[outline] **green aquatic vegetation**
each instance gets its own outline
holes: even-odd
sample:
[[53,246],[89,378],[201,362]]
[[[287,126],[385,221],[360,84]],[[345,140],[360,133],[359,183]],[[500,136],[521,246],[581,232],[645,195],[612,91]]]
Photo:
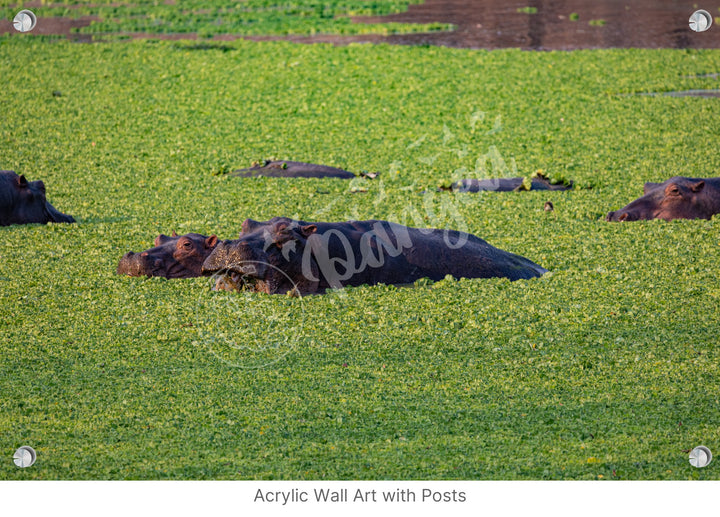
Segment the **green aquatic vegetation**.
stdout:
[[563,172],[558,171],[550,176],[546,176],[543,170],[537,170],[524,179],[529,181],[530,186],[532,182],[532,178],[538,178],[546,180],[553,185],[557,185],[562,184],[569,187],[574,184],[572,179],[565,176]]
[[[361,17],[387,15],[406,11],[409,5],[420,3],[422,0],[393,0],[380,2],[364,0],[336,0],[319,3],[313,0],[290,0],[279,3],[266,0],[184,0],[180,3],[151,0],[113,1],[87,1],[72,0],[64,2],[44,2],[39,6],[32,4],[33,12],[40,17],[62,17],[75,19],[85,16],[97,17],[89,25],[75,30],[81,33],[100,35],[124,33],[179,34],[194,33],[203,38],[224,34],[245,35],[384,34],[390,34],[452,30],[452,25],[439,23],[419,24],[387,23],[364,23]],[[25,1],[0,0],[0,11],[3,18],[12,19],[17,10],[25,5]]]
[[[79,221],[74,225],[0,227],[1,425],[9,456],[17,445],[30,444],[38,450],[38,463],[28,470],[0,461],[1,479],[718,479],[717,468],[693,469],[684,450],[720,441],[720,413],[697,409],[717,407],[720,382],[717,314],[720,304],[718,220],[606,224],[603,216],[641,195],[644,181],[661,181],[673,175],[716,176],[719,169],[717,99],[627,95],[642,92],[715,87],[719,50],[614,50],[566,52],[477,51],[428,47],[297,45],[284,42],[229,42],[197,48],[197,42],[138,41],[89,45],[15,35],[0,39],[1,107],[0,166],[46,182],[50,202]],[[312,220],[387,219],[406,224],[466,229],[496,246],[526,256],[553,272],[535,280],[475,279],[420,281],[411,287],[366,286],[301,298],[210,291],[210,279],[123,278],[114,273],[124,252],[149,248],[157,233],[197,232],[235,239],[245,217],[261,220],[280,215]],[[436,185],[460,176],[507,175],[528,177],[540,170],[550,178],[568,178],[593,189],[512,193],[435,193]],[[380,171],[376,179],[334,180],[232,177],[225,173],[268,157],[323,163],[353,171]]]

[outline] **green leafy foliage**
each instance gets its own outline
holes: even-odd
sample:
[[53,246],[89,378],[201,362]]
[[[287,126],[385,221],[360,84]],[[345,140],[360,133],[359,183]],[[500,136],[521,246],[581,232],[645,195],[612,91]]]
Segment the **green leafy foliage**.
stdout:
[[546,176],[542,170],[536,170],[535,172],[531,173],[529,177],[525,177],[523,183],[530,187],[531,187],[533,178],[537,178],[542,179],[548,181],[552,185],[557,185],[561,184],[569,187],[573,186],[573,182],[571,178],[566,177],[563,172],[559,171],[555,172],[551,177]]
[[[45,181],[52,204],[77,218],[78,224],[0,227],[0,422],[6,459],[18,445],[31,444],[38,452],[38,463],[28,470],[0,461],[1,479],[718,479],[718,468],[693,469],[684,450],[720,443],[718,313],[720,301],[718,220],[607,224],[602,217],[640,195],[644,181],[661,181],[673,175],[715,176],[720,167],[717,140],[720,129],[716,99],[633,95],[640,92],[715,87],[716,80],[705,75],[720,70],[720,51],[622,50],[535,53],[357,45],[342,47],[237,41],[198,50],[196,43],[140,41],[91,45],[15,36],[0,39],[1,167]],[[386,219],[413,225],[463,228],[501,248],[523,255],[553,271],[539,279],[513,282],[502,279],[422,281],[408,287],[367,286],[300,298],[211,291],[208,279],[171,280],[119,277],[114,270],[123,253],[147,249],[158,233],[195,231],[234,239],[246,217],[260,220],[281,215],[313,220]],[[476,174],[480,163],[486,172],[529,176],[535,171],[595,186],[589,190],[470,194],[435,192],[435,186],[453,177]],[[316,162],[355,171],[381,171],[376,179],[334,180],[230,177],[225,171],[248,166],[260,157]],[[549,199],[556,210],[542,210]]]
[[40,6],[34,1],[0,0],[0,12],[3,18],[12,19],[18,9],[28,3],[38,17],[60,17],[76,19],[85,16],[96,17],[90,25],[76,30],[82,33],[96,34],[139,33],[157,34],[194,33],[203,38],[224,34],[251,35],[375,34],[390,34],[449,30],[453,26],[446,24],[362,23],[361,17],[356,24],[351,17],[380,16],[406,11],[408,6],[418,3],[422,0],[387,0],[383,1],[355,0],[329,0],[319,3],[314,0],[289,0],[280,3],[268,0],[183,0],[179,1],[137,0],[66,0],[62,2],[43,2]]

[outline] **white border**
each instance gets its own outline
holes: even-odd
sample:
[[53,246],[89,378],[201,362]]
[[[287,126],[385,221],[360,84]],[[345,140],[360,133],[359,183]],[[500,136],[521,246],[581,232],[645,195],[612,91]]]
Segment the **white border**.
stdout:
[[[2,515],[72,515],[77,517],[116,516],[221,516],[225,517],[254,515],[271,516],[372,516],[387,515],[438,516],[523,515],[582,516],[665,515],[680,516],[688,512],[713,514],[717,512],[717,495],[720,491],[720,481],[543,481],[252,481],[88,481],[9,481],[0,483]],[[423,490],[464,493],[465,502],[437,502],[393,503],[377,502],[317,503],[312,493],[319,489],[339,491],[346,489],[351,499],[358,490],[366,494],[374,490],[379,500],[383,491],[409,490],[419,495]],[[259,490],[266,492],[307,493],[308,502],[270,503],[253,502]]]

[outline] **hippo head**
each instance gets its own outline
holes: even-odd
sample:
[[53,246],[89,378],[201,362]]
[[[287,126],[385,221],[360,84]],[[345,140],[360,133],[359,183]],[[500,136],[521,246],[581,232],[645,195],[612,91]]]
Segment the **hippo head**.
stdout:
[[24,175],[18,175],[12,171],[0,171],[0,226],[37,223],[44,224],[51,222],[62,223],[71,223],[75,222],[74,218],[58,211],[47,201],[45,193],[45,184],[41,181],[27,181]]
[[606,221],[627,221],[646,220],[658,218],[666,220],[681,219],[711,218],[714,213],[720,212],[720,190],[714,179],[705,179],[681,177],[673,177],[662,183],[646,183],[644,187],[644,195],[621,209],[610,213],[606,217]]
[[188,278],[201,276],[201,267],[204,261],[217,245],[218,239],[216,235],[207,236],[195,233],[189,233],[179,237],[174,231],[172,236],[160,235],[154,241],[155,247],[140,253],[129,252],[122,257],[117,268],[117,274],[133,276],[159,276],[167,278]]
[[267,222],[259,222],[248,219],[243,222],[242,231],[238,239],[220,242],[204,263],[202,267],[203,276],[218,275],[217,289],[240,290],[249,290],[271,294],[292,292],[303,294],[316,291],[318,283],[317,268],[314,264],[305,267],[311,269],[307,275],[303,272],[303,251],[308,239],[318,228],[312,224],[302,224],[287,218],[274,218]]

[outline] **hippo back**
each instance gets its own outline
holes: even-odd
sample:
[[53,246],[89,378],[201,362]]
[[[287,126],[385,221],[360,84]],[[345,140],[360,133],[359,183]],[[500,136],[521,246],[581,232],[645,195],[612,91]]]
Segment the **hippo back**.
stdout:
[[262,285],[265,292],[282,292],[298,285],[301,292],[322,292],[327,289],[368,284],[406,284],[425,277],[438,281],[447,276],[474,278],[504,277],[513,280],[537,277],[548,271],[525,258],[496,248],[474,235],[453,230],[411,228],[387,221],[307,222],[278,217],[265,222],[245,221],[239,240],[222,242],[203,264],[203,274],[226,273],[251,280],[255,286]]
[[459,192],[474,192],[489,191],[504,192],[528,190],[565,190],[572,188],[572,181],[568,184],[561,183],[557,184],[552,183],[543,177],[535,177],[531,179],[530,188],[528,189],[524,178],[520,177],[515,177],[511,178],[473,179],[464,179],[454,183],[452,189]]
[[330,178],[351,179],[356,176],[352,173],[345,170],[329,166],[301,162],[289,161],[265,161],[263,165],[255,165],[251,167],[234,171],[231,175],[241,177],[255,177],[259,176],[274,177],[299,178]]

